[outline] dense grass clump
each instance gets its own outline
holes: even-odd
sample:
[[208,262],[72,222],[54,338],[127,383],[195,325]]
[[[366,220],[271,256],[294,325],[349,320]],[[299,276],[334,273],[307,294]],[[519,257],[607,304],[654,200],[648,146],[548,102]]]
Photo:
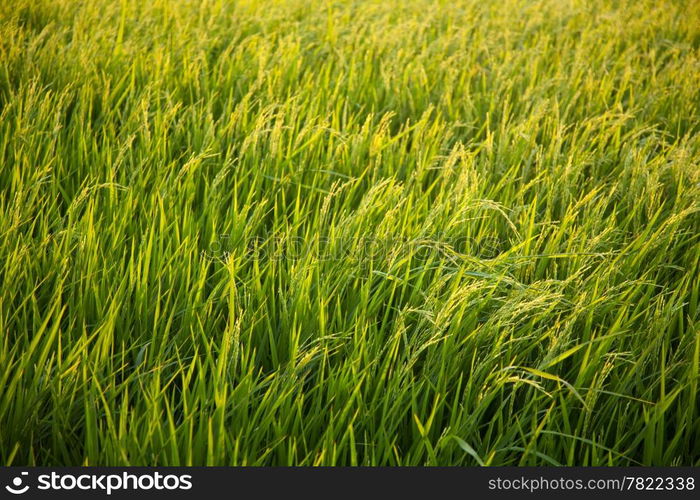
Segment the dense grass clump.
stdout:
[[700,354],[700,3],[692,1],[484,0],[253,1],[11,0],[0,5],[0,458],[1,464],[476,465],[569,465],[700,464],[699,358]]

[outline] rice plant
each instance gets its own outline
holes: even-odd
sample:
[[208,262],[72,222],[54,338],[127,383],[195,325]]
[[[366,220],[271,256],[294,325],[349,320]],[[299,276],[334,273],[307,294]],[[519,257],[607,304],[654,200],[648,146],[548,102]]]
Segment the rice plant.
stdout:
[[0,464],[19,465],[700,465],[700,4],[691,0],[354,0],[11,0],[0,3]]

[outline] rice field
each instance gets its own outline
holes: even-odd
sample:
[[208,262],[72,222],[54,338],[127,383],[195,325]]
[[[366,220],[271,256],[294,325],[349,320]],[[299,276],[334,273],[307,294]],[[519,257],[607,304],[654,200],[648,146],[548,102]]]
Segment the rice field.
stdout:
[[663,0],[326,0],[11,0],[0,3],[0,464],[5,465],[700,465],[700,2]]

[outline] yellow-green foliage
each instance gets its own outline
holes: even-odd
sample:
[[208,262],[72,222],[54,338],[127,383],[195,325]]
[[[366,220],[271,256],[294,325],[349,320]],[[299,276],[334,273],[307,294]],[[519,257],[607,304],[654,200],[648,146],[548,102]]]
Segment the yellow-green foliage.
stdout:
[[6,0],[0,4],[0,464],[180,465],[190,464],[399,465],[568,465],[700,464],[700,414],[697,401],[700,346],[700,3],[695,1],[473,0],[274,1]]

